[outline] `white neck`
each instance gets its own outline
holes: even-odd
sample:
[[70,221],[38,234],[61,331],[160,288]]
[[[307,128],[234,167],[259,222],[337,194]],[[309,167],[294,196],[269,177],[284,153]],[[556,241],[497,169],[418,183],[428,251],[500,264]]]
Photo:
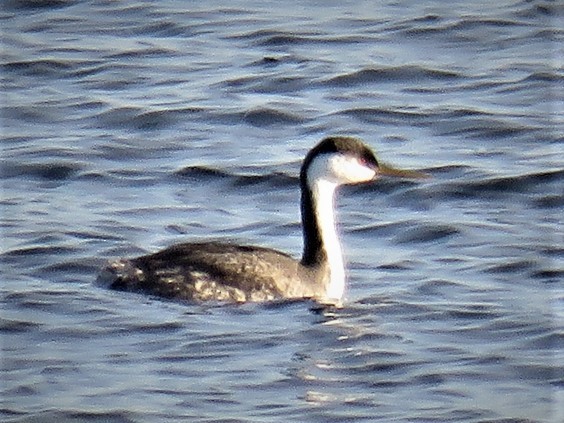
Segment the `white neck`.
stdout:
[[326,298],[340,301],[344,293],[345,285],[345,273],[344,264],[341,246],[337,232],[335,220],[334,203],[334,196],[338,183],[322,178],[312,180],[310,184],[313,197],[314,211],[319,227],[322,243],[326,252],[330,273],[330,279],[326,289]]

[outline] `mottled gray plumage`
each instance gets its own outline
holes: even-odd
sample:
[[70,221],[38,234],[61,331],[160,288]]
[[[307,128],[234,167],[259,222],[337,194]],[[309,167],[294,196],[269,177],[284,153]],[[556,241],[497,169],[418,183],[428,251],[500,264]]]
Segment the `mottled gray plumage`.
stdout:
[[286,254],[265,248],[214,242],[205,243],[188,243],[176,245],[154,254],[129,260],[121,260],[112,264],[114,273],[120,276],[112,283],[112,288],[129,291],[140,291],[168,298],[203,301],[212,300],[241,302],[250,301],[265,301],[283,298],[307,298],[314,297],[323,290],[325,272],[318,267],[301,265],[299,261]]

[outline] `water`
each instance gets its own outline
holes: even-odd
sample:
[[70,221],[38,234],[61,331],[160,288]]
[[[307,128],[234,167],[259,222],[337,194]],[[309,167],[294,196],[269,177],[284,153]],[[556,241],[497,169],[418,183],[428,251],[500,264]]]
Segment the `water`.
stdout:
[[[562,6],[553,1],[450,2],[300,2],[74,2],[13,0],[2,3],[2,149],[1,420],[19,422],[266,422],[560,422],[564,417],[563,369],[562,208]],[[320,310],[308,302],[230,306],[183,304],[103,289],[93,282],[106,259],[154,251],[185,239],[226,238],[277,248],[299,256],[301,247],[297,176],[301,157],[323,136],[338,133],[360,136],[376,149],[382,161],[433,174],[429,182],[383,181],[369,187],[345,188],[339,201],[339,213],[349,271],[349,286],[344,309]]]

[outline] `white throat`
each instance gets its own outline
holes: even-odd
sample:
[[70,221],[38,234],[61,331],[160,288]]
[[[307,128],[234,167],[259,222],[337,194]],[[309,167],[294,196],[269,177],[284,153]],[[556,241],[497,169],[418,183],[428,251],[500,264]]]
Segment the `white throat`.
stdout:
[[336,153],[320,154],[312,160],[307,171],[307,183],[312,193],[314,211],[320,232],[321,241],[327,255],[330,275],[326,288],[326,299],[341,301],[345,288],[345,271],[342,251],[336,227],[334,205],[335,191],[338,185],[371,181],[375,176],[377,171],[366,165],[357,157],[349,155]]
[[345,272],[344,263],[341,246],[337,232],[335,219],[334,202],[335,190],[339,184],[322,178],[312,180],[310,185],[314,201],[315,208],[314,213],[316,216],[323,245],[327,255],[330,275],[328,284],[326,286],[326,298],[332,300],[340,300],[343,296],[345,288]]

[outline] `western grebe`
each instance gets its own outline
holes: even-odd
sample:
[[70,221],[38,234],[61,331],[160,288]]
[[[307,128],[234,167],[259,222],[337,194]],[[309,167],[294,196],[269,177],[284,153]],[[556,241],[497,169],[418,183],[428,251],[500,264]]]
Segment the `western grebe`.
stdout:
[[110,262],[104,270],[102,277],[111,288],[126,291],[142,292],[168,298],[199,301],[212,300],[238,302],[306,298],[329,304],[340,304],[345,288],[345,268],[334,216],[334,198],[336,189],[339,185],[365,183],[371,181],[382,175],[417,177],[417,172],[397,170],[379,163],[371,150],[361,141],[353,137],[335,136],[326,138],[309,151],[305,158],[300,172],[302,225],[304,246],[301,260],[297,260],[284,253],[266,248],[215,242],[203,242],[178,244],[156,253],[131,259],[122,259]]

